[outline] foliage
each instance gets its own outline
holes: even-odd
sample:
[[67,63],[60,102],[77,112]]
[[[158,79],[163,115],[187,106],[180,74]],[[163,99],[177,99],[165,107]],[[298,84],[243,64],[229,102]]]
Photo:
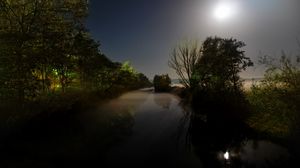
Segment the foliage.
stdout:
[[152,85],[152,84],[146,76],[142,73],[138,73],[137,76],[138,86],[139,84],[138,88],[143,87],[151,87]]
[[[86,151],[95,151],[93,157],[97,158],[106,151],[111,144],[129,131],[133,123],[131,112],[127,111],[112,112],[107,110],[99,111],[99,102],[119,95],[127,91],[144,87],[149,87],[151,84],[145,75],[137,72],[127,61],[123,64],[110,61],[99,49],[100,44],[91,37],[84,24],[88,10],[86,0],[0,0],[0,114],[1,146],[2,152],[7,154],[5,160],[10,157],[10,153],[24,153],[20,155],[12,157],[20,167],[19,160],[32,160],[35,165],[37,155],[41,150],[41,144],[50,150],[38,157],[45,163],[45,159],[60,158],[60,155],[76,157],[76,153],[87,158]],[[96,128],[76,114],[89,111],[97,111],[94,117],[86,116],[94,119],[94,124],[100,124]],[[51,137],[55,137],[58,141],[54,145]],[[87,129],[83,128],[83,124],[87,124]],[[64,151],[61,151],[61,146],[64,146]],[[89,129],[93,127],[98,129]]]
[[97,78],[99,82],[97,83],[99,84],[98,89],[107,92],[113,92],[111,91],[122,93],[125,91],[137,89],[151,86],[151,84],[149,80],[145,75],[141,73],[137,73],[127,60],[126,62],[122,64],[118,63],[114,63],[113,67],[109,67],[101,71]]
[[[240,72],[253,64],[250,58],[246,57],[242,48],[246,45],[242,42],[231,38],[229,39],[217,37],[209,37],[202,43],[201,47],[195,45],[185,46],[178,49],[183,55],[174,54],[172,62],[184,61],[174,64],[175,67],[184,71],[188,69],[192,70],[189,79],[188,77],[190,87],[186,88],[185,99],[188,103],[191,103],[193,115],[206,115],[213,120],[218,119],[229,121],[231,122],[244,120],[248,115],[248,103],[241,89],[241,80],[239,76]],[[185,65],[190,68],[184,69]]]
[[[292,134],[292,130],[296,128],[297,109],[298,108],[296,102],[292,99],[296,97],[291,95],[291,92],[286,92],[286,90],[278,89],[270,87],[266,85],[259,86],[253,86],[248,94],[247,92],[247,98],[250,104],[251,110],[251,114],[247,122],[249,126],[260,132],[270,136],[285,137]],[[299,96],[297,101],[299,102]]]
[[5,99],[13,99],[17,98],[18,102],[22,104],[27,101],[33,101],[44,95],[59,91],[63,93],[74,90],[79,90],[103,92],[113,89],[121,93],[127,90],[136,89],[150,84],[149,80],[143,75],[137,73],[127,61],[122,65],[118,63],[114,63],[99,51],[100,44],[91,38],[84,25],[84,21],[87,14],[87,1],[81,0],[68,0],[64,1],[48,0],[27,0],[21,1],[1,0],[0,3],[0,61],[0,98]]
[[199,90],[209,90],[219,92],[217,91],[227,90],[240,91],[241,81],[239,75],[240,72],[248,67],[253,65],[252,61],[247,57],[245,56],[244,51],[240,49],[246,45],[242,42],[232,38],[226,39],[218,37],[208,37],[201,46],[198,46],[197,42],[190,43],[186,43],[177,47],[173,50],[171,58],[169,62],[169,66],[174,69],[187,89],[191,88],[192,92],[194,89]]
[[[20,153],[18,147],[27,148],[32,142],[36,142],[34,138],[28,141],[19,142],[17,138],[8,137],[15,131],[21,129],[22,135],[27,125],[36,124],[33,129],[29,128],[24,136],[28,137],[27,133],[33,133],[34,137],[38,137],[45,132],[47,137],[49,128],[60,128],[56,131],[63,134],[79,127],[68,122],[73,119],[76,124],[79,120],[73,118],[77,112],[95,111],[99,109],[99,102],[115,97],[127,91],[144,87],[149,87],[151,84],[146,76],[136,72],[128,61],[123,64],[110,61],[99,49],[100,44],[91,38],[84,25],[84,21],[87,11],[86,0],[66,0],[62,1],[52,0],[0,0],[0,117],[1,142],[14,140],[4,153],[13,152],[12,148],[16,149],[15,153]],[[97,130],[90,139],[96,141],[93,150],[96,145],[101,146],[96,152],[99,157],[99,151],[104,151],[125,132],[132,126],[132,117],[128,112],[116,113],[109,112],[99,112],[101,123],[97,122],[102,130]],[[86,139],[86,133],[82,132],[83,137],[79,140],[76,133],[64,146],[69,146],[72,155],[75,148],[82,152],[89,147],[88,145],[79,149],[78,143],[84,144],[82,138]],[[41,129],[35,133],[35,129]],[[14,144],[20,144],[16,148]],[[28,152],[35,150],[31,148]]]
[[127,72],[132,74],[136,74],[137,73],[132,66],[131,66],[129,61],[125,61],[122,65],[120,70],[124,72]]
[[[38,88],[37,83],[41,84],[43,91],[49,90],[49,75],[54,68],[57,71],[63,92],[70,81],[70,72],[74,67],[72,54],[71,56],[73,37],[81,28],[81,20],[85,17],[86,9],[86,5],[79,1],[65,1],[61,3],[53,0],[47,0],[43,1],[35,0],[13,1],[9,0],[2,0],[0,4],[0,23],[1,21],[0,34],[1,38],[0,42],[1,50],[6,55],[2,55],[1,61],[5,61],[4,67],[5,73],[11,74],[4,81],[10,86],[10,92],[17,96],[20,102],[23,102],[26,97],[31,96],[26,93],[30,93]],[[12,67],[5,67],[9,65]]]
[[264,85],[267,85],[271,87],[288,88],[299,91],[300,89],[300,70],[299,66],[300,60],[299,56],[294,60],[292,60],[286,56],[286,55],[283,51],[280,60],[276,61],[275,59],[271,59],[269,56],[265,56],[260,58],[260,64],[261,64],[265,65],[267,69],[263,81]]
[[153,82],[154,88],[156,92],[165,92],[170,90],[171,79],[170,78],[168,75],[168,74],[164,75],[155,75],[154,78]]
[[300,109],[299,103],[300,101],[300,87],[299,89],[300,80],[299,59],[291,60],[289,57],[288,59],[283,51],[282,56],[279,60],[272,59],[267,56],[262,57],[260,61],[261,64],[266,65],[267,68],[264,79],[262,81],[258,86],[253,86],[247,96],[252,108],[252,116],[250,117],[248,122],[250,126],[259,131],[267,134],[272,136],[283,137],[296,133],[292,130],[298,130],[299,116],[298,112]]
[[193,79],[198,85],[201,89],[205,89],[219,91],[223,90],[232,89],[235,91],[239,91],[241,85],[241,81],[239,75],[240,72],[248,67],[253,65],[252,61],[247,57],[245,56],[244,51],[240,49],[246,45],[242,42],[232,38],[228,39],[225,39],[217,37],[208,37],[204,42],[201,49],[202,55],[200,59],[199,59],[193,72]]
[[103,54],[99,51],[99,48],[100,44],[89,37],[89,34],[85,32],[80,32],[75,36],[74,43],[74,51],[73,49],[74,58],[76,62],[76,70],[75,70],[79,75],[79,79],[81,87],[85,89],[89,89],[97,87],[95,85],[97,82],[95,77],[101,73],[101,71],[104,71],[105,67],[113,67],[113,63]]

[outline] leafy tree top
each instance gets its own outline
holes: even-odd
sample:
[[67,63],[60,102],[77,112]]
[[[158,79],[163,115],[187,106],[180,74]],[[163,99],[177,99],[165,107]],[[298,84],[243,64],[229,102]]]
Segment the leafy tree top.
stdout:
[[136,70],[132,67],[130,62],[129,61],[125,61],[121,66],[121,71],[128,72],[132,74],[137,74]]

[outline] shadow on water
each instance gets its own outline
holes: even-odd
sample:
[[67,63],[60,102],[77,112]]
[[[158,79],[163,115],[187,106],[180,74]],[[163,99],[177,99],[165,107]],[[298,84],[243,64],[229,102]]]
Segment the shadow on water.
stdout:
[[1,138],[0,147],[0,167],[47,167],[51,168],[62,167],[91,167],[95,165],[101,166],[105,161],[105,157],[109,149],[115,144],[131,134],[132,128],[134,124],[133,112],[137,106],[145,101],[146,97],[141,97],[133,93],[130,97],[126,97],[126,94],[117,99],[118,101],[113,100],[106,103],[95,106],[87,111],[85,105],[80,103],[74,104],[69,111],[59,111],[49,114],[43,113],[34,117],[20,128],[9,135]]
[[[233,108],[227,104],[219,104],[213,106],[209,103],[202,103],[192,110],[181,104],[179,97],[166,93],[155,94],[150,90],[142,90],[128,93],[110,101],[96,106],[87,110],[84,104],[76,103],[70,110],[52,113],[51,115],[44,113],[33,118],[18,130],[8,136],[1,136],[0,151],[1,156],[0,161],[0,167],[43,167],[47,168],[68,167],[109,167],[122,166],[145,167],[207,167],[211,168],[228,167],[242,167],[246,168],[259,167],[289,167],[290,155],[286,149],[265,139],[261,139],[247,126],[237,120],[227,116]],[[189,146],[185,145],[185,136],[179,136],[187,134]]]
[[198,160],[190,157],[188,153],[178,145],[176,138],[178,131],[178,126],[182,117],[183,117],[182,109],[179,105],[180,101],[178,97],[168,93],[158,93],[148,92],[147,100],[136,109],[135,114],[135,124],[132,129],[132,135],[125,140],[114,147],[108,155],[108,165],[112,167],[121,166],[146,167],[187,167],[196,166],[193,164],[199,165]]
[[186,113],[186,121],[188,120],[187,136],[189,144],[192,150],[199,158],[203,162],[203,167],[216,168],[225,168],[229,167],[234,168],[236,167],[251,168],[291,167],[294,163],[288,150],[278,144],[274,143],[267,139],[263,139],[244,123],[242,119],[246,115],[240,116],[235,116],[239,113],[247,112],[247,106],[233,105],[229,102],[233,99],[229,99],[224,101],[223,100],[215,102],[211,101],[209,102],[205,101],[198,104],[193,104],[194,109]]

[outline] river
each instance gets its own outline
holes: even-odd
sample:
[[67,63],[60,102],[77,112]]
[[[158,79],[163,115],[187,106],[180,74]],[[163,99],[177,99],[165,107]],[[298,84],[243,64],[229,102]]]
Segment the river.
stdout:
[[243,167],[272,167],[276,166],[281,167],[289,160],[290,154],[288,150],[280,145],[264,139],[254,139],[250,137],[237,138],[231,137],[233,130],[219,130],[210,129],[207,123],[203,122],[199,130],[196,130],[198,140],[191,143],[187,137],[188,133],[185,126],[189,125],[189,120],[184,120],[188,110],[181,105],[181,99],[175,95],[168,93],[154,93],[152,88],[125,93],[117,98],[108,101],[104,103],[102,102],[95,107],[78,112],[71,109],[67,112],[55,114],[44,118],[34,119],[26,125],[20,131],[5,139],[1,145],[1,167],[47,167],[51,168],[62,167],[114,167],[118,166],[143,167]]
[[124,109],[130,109],[135,121],[132,130],[132,135],[121,143],[114,147],[108,155],[108,164],[114,166],[121,165],[132,165],[140,167],[151,166],[157,167],[162,166],[174,167],[178,166],[183,167],[199,167],[201,164],[200,160],[186,149],[182,142],[182,138],[178,136],[180,131],[178,127],[182,124],[182,120],[184,113],[180,105],[180,98],[174,95],[167,93],[155,93],[150,90],[144,90],[142,91],[136,91],[125,94],[119,98],[111,101],[103,108],[115,109],[113,110]]
[[[155,93],[150,89],[146,89],[125,94],[118,98],[109,102],[102,108],[119,111],[121,109],[125,109],[129,110],[134,119],[134,123],[132,127],[132,131],[130,135],[117,145],[113,147],[107,156],[108,165],[113,166],[128,165],[126,166],[143,167],[147,166],[152,167],[213,167],[213,165],[217,167],[270,167],[279,166],[289,159],[290,155],[288,150],[281,146],[266,140],[243,139],[235,145],[228,146],[227,151],[215,151],[215,148],[203,148],[202,153],[209,155],[213,154],[213,159],[204,157],[193,152],[193,145],[187,145],[188,142],[185,141],[186,134],[186,130],[183,130],[181,126],[185,124],[183,120],[185,112],[180,103],[180,98],[172,94],[166,93]],[[224,158],[226,152],[228,152],[228,160]],[[220,138],[220,144],[213,144],[215,146],[222,145],[222,141]],[[219,162],[222,164],[215,164],[209,162]],[[211,144],[201,144],[208,147]],[[218,143],[218,141],[212,140],[212,142]],[[203,136],[203,139],[208,138]],[[199,134],[201,134],[200,129]]]

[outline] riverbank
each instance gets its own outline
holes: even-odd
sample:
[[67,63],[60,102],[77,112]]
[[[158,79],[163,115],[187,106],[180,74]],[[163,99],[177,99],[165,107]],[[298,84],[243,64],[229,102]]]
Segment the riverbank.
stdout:
[[[291,152],[294,157],[300,157],[300,142],[300,131],[298,123],[300,122],[298,112],[299,106],[297,102],[299,99],[299,95],[297,92],[285,87],[272,87],[264,85],[259,78],[259,80],[248,80],[243,82],[242,97],[244,104],[245,105],[238,110],[234,108],[229,110],[226,108],[238,107],[240,103],[227,102],[234,99],[234,97],[230,96],[226,98],[221,94],[217,94],[211,98],[211,101],[207,102],[209,96],[205,96],[195,100],[194,107],[200,111],[200,115],[204,113],[204,116],[207,117],[205,111],[215,120],[220,121],[215,124],[226,124],[226,119],[231,123],[232,118],[244,115],[245,117],[236,120],[248,126],[258,139],[269,140],[277,143],[287,148]],[[182,96],[188,107],[190,107],[191,97],[187,96]],[[178,93],[184,93],[184,88],[174,85],[173,89],[178,89],[182,91]],[[218,102],[220,101],[224,101],[224,103]],[[214,110],[216,114],[212,114]],[[200,108],[205,104],[205,107]],[[235,115],[233,111],[236,111]],[[171,91],[170,93],[175,93]],[[174,94],[181,95],[176,93]]]
[[[298,129],[296,124],[299,120],[299,116],[297,113],[297,109],[299,109],[298,103],[299,97],[296,92],[294,92],[287,88],[283,87],[273,87],[267,86],[263,83],[261,77],[256,79],[247,79],[243,80],[241,89],[243,95],[242,98],[245,99],[247,105],[245,107],[249,114],[245,122],[252,128],[268,136],[280,139],[283,138],[287,138],[296,134]],[[171,85],[171,89],[170,93],[177,95],[183,98],[186,103],[190,103],[192,97],[188,96],[194,93],[187,93],[187,92],[183,85],[174,83]],[[215,98],[211,98],[212,100],[218,97],[225,96],[221,94],[216,94]],[[207,99],[207,97],[203,99]]]
[[[1,167],[59,167],[63,166],[82,167],[94,163],[98,157],[105,157],[108,150],[116,143],[129,134],[128,131],[132,124],[132,118],[129,112],[120,111],[114,112],[99,109],[112,100],[121,95],[100,96],[94,93],[81,92],[63,93],[45,97],[45,99],[28,104],[21,108],[14,108],[15,111],[3,111],[1,120],[5,120],[1,124],[1,138],[0,143]],[[21,109],[24,111],[19,111]]]
[[[174,95],[166,93],[155,93],[148,89],[144,89],[125,93],[115,98],[104,101],[94,101],[89,102],[86,97],[83,99],[87,101],[78,101],[63,111],[44,112],[32,117],[25,122],[19,125],[5,136],[2,133],[0,142],[1,156],[0,167],[58,167],[67,166],[76,167],[113,165],[125,162],[144,165],[148,159],[160,159],[166,156],[157,154],[161,151],[164,153],[173,154],[164,162],[166,164],[177,155],[176,147],[177,143],[176,139],[177,129],[183,114],[181,107],[179,106],[180,98]],[[180,161],[183,165],[190,164],[184,160]],[[136,157],[142,158],[138,163],[135,161]],[[184,154],[178,153],[178,158],[181,156],[185,157]],[[158,149],[148,153],[149,149]],[[128,161],[123,157],[127,155]],[[128,156],[137,156],[131,158]],[[81,100],[81,96],[77,98]]]
[[[72,119],[73,117],[89,111],[93,111],[102,106],[111,100],[116,98],[128,91],[123,89],[115,89],[108,92],[89,92],[81,90],[77,90],[69,91],[65,93],[61,92],[55,92],[42,96],[35,100],[26,102],[22,105],[14,101],[1,101],[0,110],[0,129],[1,133],[0,148],[6,146],[5,144],[10,142],[12,139],[16,144],[20,144],[18,136],[26,136],[27,133],[32,134],[31,130],[39,135],[41,133],[47,134],[47,129],[57,129],[59,124],[63,129],[66,125],[71,131],[73,127],[68,125],[68,120]],[[108,112],[103,115],[103,127],[107,129],[107,133],[104,137],[110,138],[110,136],[118,136],[115,130],[122,129],[117,127],[111,128],[109,123],[116,119],[115,114],[111,114]],[[63,123],[65,119],[67,123]]]
[[[186,127],[190,121],[188,109],[182,106],[181,98],[171,93],[154,93],[153,89],[149,88],[125,93],[115,98],[106,101],[88,102],[75,105],[66,111],[44,116],[34,117],[19,130],[9,136],[1,138],[1,147],[1,167],[61,167],[70,166],[74,167],[107,166],[132,166],[145,167],[149,166],[182,167],[200,167],[204,164],[211,165],[225,161],[221,154],[228,150],[232,159],[241,161],[240,165],[263,163],[269,162],[273,164],[278,160],[284,162],[290,154],[284,147],[264,138],[257,138],[245,132],[236,131],[236,127],[217,124],[210,119],[203,116],[193,125],[196,130],[199,139],[196,144],[191,138],[191,133],[187,138]],[[266,154],[262,151],[267,147],[273,154]],[[253,149],[253,144],[261,144]],[[190,150],[188,143],[194,150]],[[278,159],[278,155],[284,157]]]

